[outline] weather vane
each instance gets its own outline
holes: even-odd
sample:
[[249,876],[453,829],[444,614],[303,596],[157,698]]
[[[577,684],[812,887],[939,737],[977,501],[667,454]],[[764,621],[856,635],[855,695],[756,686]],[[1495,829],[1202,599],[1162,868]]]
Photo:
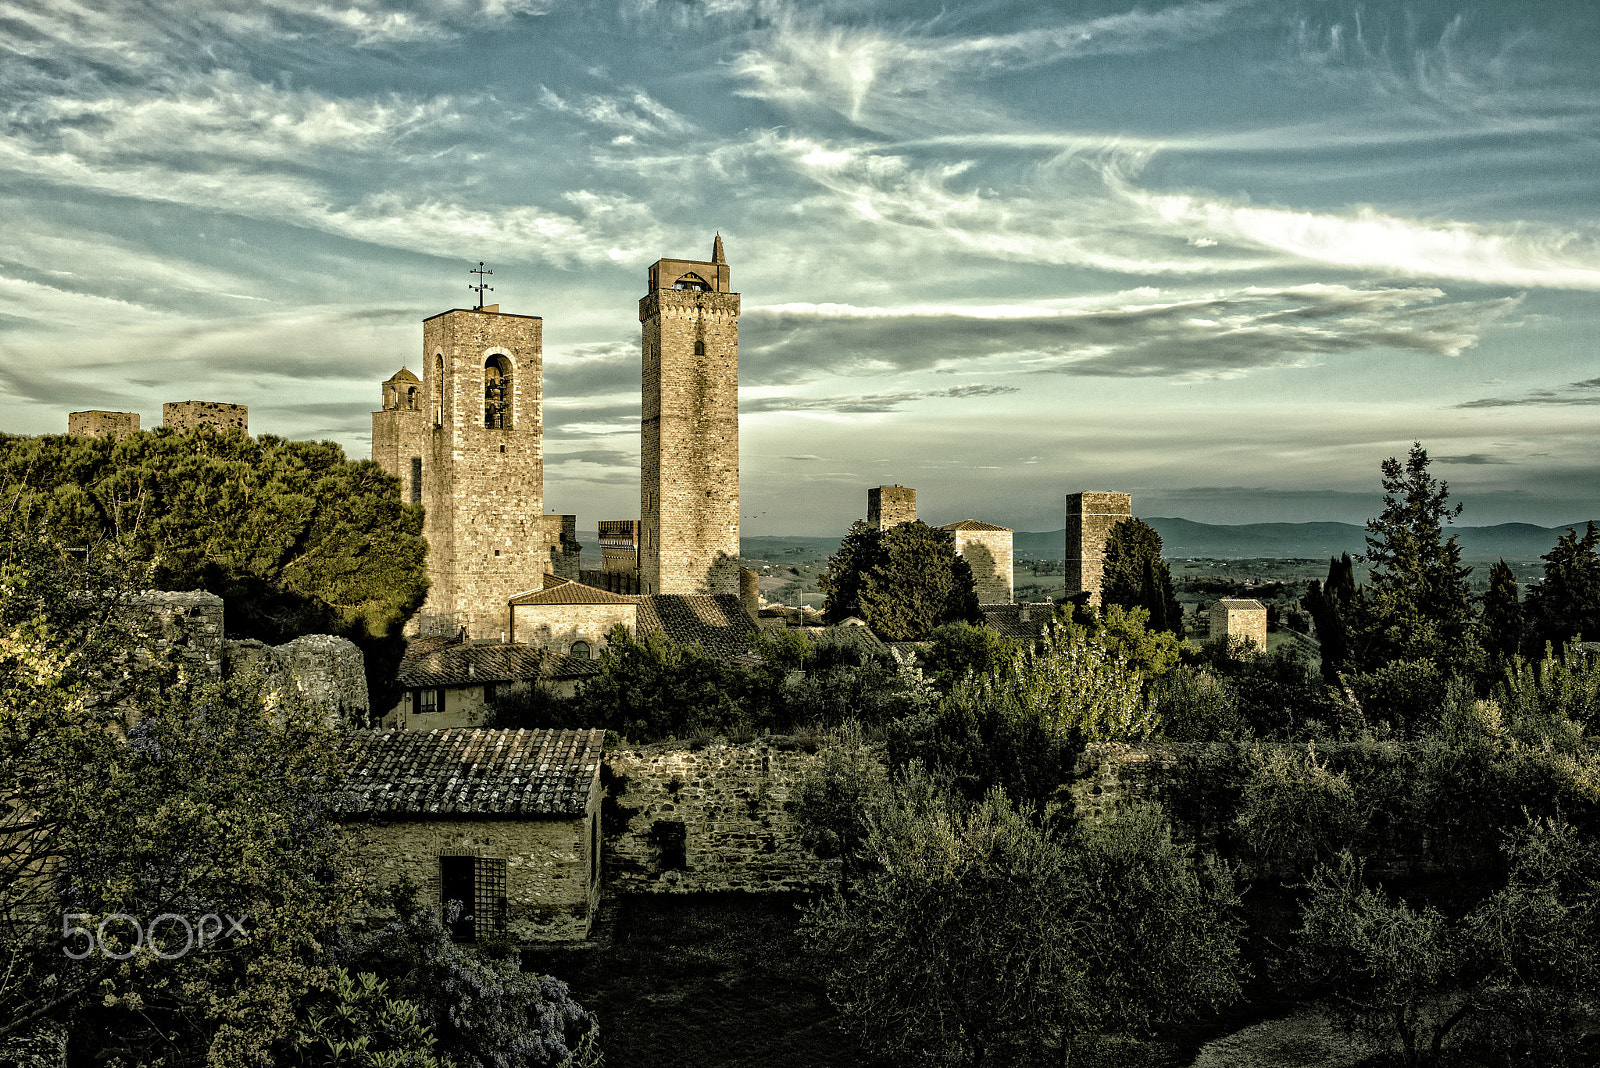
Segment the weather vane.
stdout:
[[469,290],[475,291],[478,295],[478,301],[477,310],[481,310],[483,306],[483,294],[485,290],[493,292],[493,287],[489,287],[483,283],[484,276],[493,274],[492,270],[484,270],[484,261],[480,261],[476,269],[469,269],[469,273],[473,273],[479,275],[479,283],[475,285],[469,284]]

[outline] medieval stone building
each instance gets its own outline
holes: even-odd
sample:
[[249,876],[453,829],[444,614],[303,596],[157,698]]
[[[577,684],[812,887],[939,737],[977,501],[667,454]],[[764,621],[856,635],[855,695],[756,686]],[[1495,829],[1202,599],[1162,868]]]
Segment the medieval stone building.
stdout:
[[1066,596],[1087,593],[1090,604],[1100,605],[1105,548],[1112,529],[1119,523],[1132,517],[1131,494],[1102,491],[1084,491],[1066,496],[1065,520]]
[[872,528],[881,530],[903,523],[913,522],[917,519],[916,489],[897,485],[876,487],[868,489],[868,505],[866,521]]
[[138,413],[90,410],[69,413],[67,433],[72,436],[85,437],[112,437],[119,440],[140,430],[140,417]]
[[204,425],[225,429],[238,429],[248,432],[248,406],[225,403],[189,400],[182,402],[168,402],[163,405],[163,426],[177,431],[188,431]]
[[1013,564],[1013,533],[1012,529],[976,520],[965,520],[938,528],[951,532],[955,540],[956,553],[969,565],[974,581],[975,593],[980,604],[1010,604],[1014,595]]

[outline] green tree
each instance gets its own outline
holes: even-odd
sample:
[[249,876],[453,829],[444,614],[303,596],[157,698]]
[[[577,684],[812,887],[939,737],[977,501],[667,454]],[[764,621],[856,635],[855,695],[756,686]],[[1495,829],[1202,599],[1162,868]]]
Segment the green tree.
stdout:
[[1355,669],[1368,672],[1394,660],[1430,660],[1446,667],[1448,673],[1473,675],[1481,652],[1472,597],[1467,582],[1471,569],[1461,565],[1461,551],[1454,534],[1446,538],[1442,530],[1461,512],[1461,505],[1448,506],[1448,485],[1428,475],[1429,458],[1419,442],[1413,445],[1404,463],[1392,456],[1382,463],[1383,508],[1379,516],[1367,522],[1366,551],[1360,559],[1371,567],[1352,634],[1351,658]]
[[1173,589],[1169,567],[1162,557],[1162,542],[1158,533],[1146,523],[1136,518],[1120,521],[1112,529],[1106,543],[1101,588],[1102,605],[1146,610],[1151,630],[1172,632],[1181,638],[1183,633],[1182,609]]
[[985,675],[1008,666],[1018,650],[1015,642],[1001,635],[991,627],[958,621],[939,626],[930,633],[928,646],[918,651],[918,661],[931,684],[942,693],[946,693],[958,682],[970,674]]
[[393,705],[391,682],[403,650],[402,627],[421,605],[426,591],[426,545],[421,536],[423,509],[401,503],[398,482],[370,461],[350,462],[334,442],[302,442],[203,427],[185,434],[162,429],[121,438],[0,436],[0,486],[28,523],[64,546],[94,546],[116,538],[133,558],[148,564],[148,581],[159,590],[205,589],[226,598],[229,635],[279,643],[307,633],[330,632],[349,638],[362,648],[367,664],[372,709]]
[[875,1052],[899,1063],[932,1065],[1055,1064],[1069,1060],[1071,1046],[1106,1034],[1144,1036],[1152,1025],[1231,1001],[1239,992],[1238,901],[1224,867],[1212,881],[1197,877],[1159,819],[1145,811],[1078,833],[1051,832],[995,789],[973,806],[943,795],[926,776],[914,774],[898,784],[890,801],[875,810],[863,849],[867,872],[846,894],[823,900],[806,915],[805,930],[821,961],[829,996],[847,1023]]
[[1339,674],[1348,669],[1350,658],[1350,630],[1359,602],[1358,590],[1354,580],[1354,563],[1347,552],[1337,559],[1331,559],[1326,583],[1311,582],[1302,603],[1313,619],[1320,648],[1321,672],[1327,683],[1337,684]]
[[[1502,557],[1490,570],[1489,587],[1482,598],[1482,617],[1484,632],[1485,649],[1494,665],[1503,666],[1523,645],[1523,612],[1517,582],[1511,568]],[[1595,592],[1600,596],[1600,586]]]
[[637,636],[620,624],[612,629],[599,659],[599,672],[580,683],[564,714],[573,721],[610,729],[636,741],[688,736],[701,730],[730,731],[750,724],[744,704],[746,681],[741,670],[704,652],[696,645],[681,645],[659,630]]
[[1545,561],[1544,580],[1528,594],[1527,605],[1533,647],[1540,650],[1547,643],[1561,646],[1574,639],[1600,640],[1600,552],[1600,530],[1591,520],[1581,538],[1570,527],[1549,553],[1541,558]]
[[956,553],[953,534],[916,520],[879,531],[858,520],[828,563],[828,570],[817,581],[825,595],[824,618],[832,624],[854,615],[866,622],[880,638],[890,641],[920,641],[939,625],[958,620],[977,621],[978,607],[970,566]]

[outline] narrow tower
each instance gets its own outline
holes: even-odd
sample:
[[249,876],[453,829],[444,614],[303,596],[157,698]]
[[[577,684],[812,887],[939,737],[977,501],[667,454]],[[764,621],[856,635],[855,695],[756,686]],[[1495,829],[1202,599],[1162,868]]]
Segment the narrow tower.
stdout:
[[1065,584],[1067,597],[1087,592],[1089,604],[1101,604],[1101,587],[1105,550],[1112,528],[1132,515],[1130,494],[1111,491],[1084,491],[1066,496],[1065,521]]
[[540,589],[550,562],[551,539],[543,512],[542,453],[542,319],[499,312],[497,304],[473,310],[456,309],[427,319],[423,325],[423,376],[418,393],[422,416],[420,501],[425,505],[430,588],[422,612],[424,628],[465,627],[473,638],[498,638],[509,630],[508,600],[516,594]]
[[730,275],[719,234],[709,262],[660,259],[649,268],[648,291],[638,307],[642,329],[642,374],[640,592],[644,594],[739,594],[738,342],[739,294],[731,292]]

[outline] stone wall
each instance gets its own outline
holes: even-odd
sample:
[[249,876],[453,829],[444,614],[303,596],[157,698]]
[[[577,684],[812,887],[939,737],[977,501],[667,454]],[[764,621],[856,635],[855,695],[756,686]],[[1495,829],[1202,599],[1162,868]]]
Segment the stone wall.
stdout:
[[606,886],[613,892],[679,893],[734,890],[760,892],[813,890],[836,882],[840,862],[820,859],[800,845],[793,821],[793,795],[804,773],[818,756],[786,746],[777,738],[746,744],[715,743],[699,750],[666,743],[637,750],[608,750],[603,767]]
[[1013,531],[1001,529],[989,530],[955,529],[954,533],[956,551],[968,564],[972,572],[977,598],[980,604],[1010,604],[1014,598],[1013,569]]
[[69,413],[67,432],[71,436],[123,438],[132,433],[138,432],[140,428],[140,417],[138,413],[91,410]]
[[309,705],[326,711],[327,715],[351,724],[364,725],[368,720],[369,704],[363,654],[350,640],[329,635],[306,635],[277,646],[268,646],[256,640],[226,641],[224,648],[224,671],[231,677],[253,672],[259,674],[264,691],[270,693],[293,693]]
[[391,886],[405,879],[422,890],[425,904],[440,909],[440,856],[471,856],[506,860],[507,933],[516,942],[581,940],[587,936],[599,898],[598,865],[592,861],[599,823],[599,795],[597,791],[585,817],[530,819],[426,819],[397,817],[389,821],[365,823],[357,827],[359,851],[379,886]]
[[622,624],[632,631],[636,630],[638,607],[636,602],[608,603],[512,605],[513,641],[559,652],[569,652],[574,642],[582,640],[590,643],[590,656],[596,656],[605,643],[606,636],[615,625]]
[[248,432],[248,406],[191,400],[183,402],[168,402],[163,405],[163,427],[185,432],[205,424],[225,429],[234,428]]
[[[741,296],[730,291],[726,264],[662,260],[651,268],[651,290],[640,302],[642,349],[640,584],[644,594],[738,594],[739,517],[738,322]],[[690,270],[714,288],[710,291],[671,288],[677,278]]]
[[1267,647],[1268,624],[1266,607],[1256,600],[1223,599],[1213,603],[1209,613],[1209,640],[1243,641],[1253,644],[1258,650],[1265,651]]
[[[543,511],[542,454],[542,320],[537,317],[456,309],[424,321],[422,394],[429,426],[423,456],[423,494],[430,588],[420,617],[466,626],[473,638],[501,638],[509,629],[507,602],[512,595],[540,588],[553,559]],[[505,427],[487,427],[485,416],[486,364],[492,356],[506,359],[511,377]]]
[[914,522],[917,518],[916,489],[897,485],[868,488],[867,524],[876,529],[886,529],[902,523]]
[[1105,547],[1112,528],[1124,519],[1131,518],[1131,494],[1102,491],[1084,491],[1066,496],[1065,524],[1066,595],[1088,592],[1090,604],[1099,605],[1101,598],[1101,585]]
[[128,602],[127,624],[132,637],[148,658],[155,660],[170,659],[186,679],[200,682],[222,678],[225,662],[224,627],[224,603],[222,597],[202,591],[177,592],[145,591],[132,596]]

